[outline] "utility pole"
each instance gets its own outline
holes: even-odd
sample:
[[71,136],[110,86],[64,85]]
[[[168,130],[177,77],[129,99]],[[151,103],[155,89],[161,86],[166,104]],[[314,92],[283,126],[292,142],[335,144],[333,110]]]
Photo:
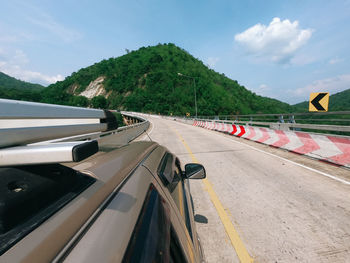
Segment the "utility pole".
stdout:
[[190,78],[193,79],[194,93],[195,110],[195,117],[197,120],[197,103],[196,94],[196,90],[195,77],[190,76],[182,74],[183,73],[177,73],[177,75],[184,77]]

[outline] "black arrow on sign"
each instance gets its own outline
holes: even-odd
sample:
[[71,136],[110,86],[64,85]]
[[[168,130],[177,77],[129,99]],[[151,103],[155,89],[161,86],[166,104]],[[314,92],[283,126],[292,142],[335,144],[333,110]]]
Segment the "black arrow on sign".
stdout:
[[325,111],[325,107],[324,109],[323,106],[319,103],[321,99],[322,99],[328,94],[326,93],[319,93],[311,102],[312,105],[319,111]]

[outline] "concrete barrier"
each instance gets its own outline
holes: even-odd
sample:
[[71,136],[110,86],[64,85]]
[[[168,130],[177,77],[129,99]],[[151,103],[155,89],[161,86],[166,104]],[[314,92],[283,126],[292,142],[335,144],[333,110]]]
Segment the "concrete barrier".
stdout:
[[303,132],[291,131],[275,130],[267,128],[230,124],[204,121],[194,121],[192,125],[229,134],[235,136],[265,144],[273,147],[280,148],[302,155],[304,155],[324,161],[336,164],[340,166],[350,167],[350,138],[345,136],[337,136],[317,134]]

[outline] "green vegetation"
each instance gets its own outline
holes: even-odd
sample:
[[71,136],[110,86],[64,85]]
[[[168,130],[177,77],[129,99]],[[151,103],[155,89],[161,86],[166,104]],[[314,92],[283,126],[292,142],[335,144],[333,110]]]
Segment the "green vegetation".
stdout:
[[108,108],[108,104],[106,98],[104,96],[98,95],[100,96],[93,97],[91,100],[91,106],[94,108],[104,109]]
[[12,89],[4,88],[0,86],[0,98],[7,99],[11,99],[27,101],[33,101],[40,102],[42,97],[39,91],[31,90]]
[[[350,111],[350,89],[347,89],[347,90],[331,95],[329,99],[329,106],[328,111]],[[304,112],[308,112],[309,104],[308,100],[294,105],[292,106],[297,110],[295,111]]]
[[[328,125],[337,125],[344,126],[342,125],[348,126],[350,123],[349,114],[342,114],[336,113],[338,114],[326,115],[318,115],[312,116],[312,115],[297,117],[296,119],[297,123],[306,123],[310,124],[314,123]],[[350,111],[350,89],[334,94],[329,97],[329,104],[328,111],[336,112],[337,111]],[[308,112],[309,104],[309,100],[292,106],[295,108],[295,112]],[[313,130],[313,132],[343,135],[350,136],[350,132],[338,132],[319,130]],[[302,131],[308,131],[307,129]]]
[[35,90],[39,90],[44,88],[42,85],[29,83],[24,81],[18,80],[5,74],[1,72],[0,73],[0,87],[10,89],[24,90],[26,89]]
[[34,84],[15,79],[15,78],[9,76],[1,72],[0,73],[0,98],[11,99],[30,101],[41,101],[41,96],[40,91],[45,88],[44,87],[38,84]]
[[329,110],[332,111],[341,111],[350,110],[350,89],[343,91],[330,96],[329,106]]
[[117,112],[113,112],[113,113],[115,116],[117,121],[118,127],[120,127],[125,126],[123,119],[123,117],[121,113]]
[[[259,113],[287,112],[292,109],[288,104],[275,100],[259,96],[249,91],[235,81],[210,69],[197,59],[184,50],[172,44],[159,45],[151,47],[144,47],[117,58],[111,58],[82,69],[68,77],[64,80],[48,87],[43,93],[43,101],[50,103],[72,104],[72,94],[77,95],[81,92],[93,81],[102,76],[105,78],[103,84],[106,91],[109,95],[105,103],[107,107],[113,109],[158,113],[164,114],[183,115],[188,111],[193,117],[195,113],[194,104],[194,86],[193,79],[178,75],[179,71],[185,75],[195,77],[197,97],[198,115],[205,115]],[[101,107],[104,101],[97,101],[95,97],[89,104],[94,107]]]
[[[308,111],[303,103],[292,106],[274,99],[259,96],[245,88],[236,81],[229,78],[210,69],[197,59],[184,50],[172,44],[159,45],[150,47],[144,47],[117,58],[111,58],[79,70],[64,80],[43,88],[39,85],[30,84],[16,80],[3,74],[8,84],[1,86],[0,80],[0,98],[7,98],[86,107],[103,108],[165,114],[184,115],[189,112],[192,117],[195,113],[194,100],[194,78],[196,88],[198,112],[198,116],[265,113],[283,113],[297,111]],[[95,97],[90,100],[80,95],[90,83],[100,77],[103,77],[104,95]],[[332,106],[333,100],[332,95],[330,110],[344,109],[344,104],[349,110],[350,98],[350,91],[347,92],[347,99],[341,95],[337,100],[342,102]],[[40,87],[26,89],[27,84]],[[11,83],[11,79],[17,81],[16,85]],[[22,85],[20,90],[18,82]]]

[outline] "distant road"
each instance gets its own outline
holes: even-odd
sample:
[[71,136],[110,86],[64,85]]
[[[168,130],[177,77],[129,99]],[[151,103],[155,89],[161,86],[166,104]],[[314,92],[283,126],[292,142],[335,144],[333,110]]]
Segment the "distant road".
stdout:
[[182,164],[198,160],[207,170],[207,182],[191,180],[191,189],[198,221],[197,227],[203,246],[207,262],[234,262],[254,260],[254,262],[350,262],[350,184],[350,171],[325,164],[289,153],[223,134],[161,118],[149,117],[152,124],[150,135],[152,139],[167,147],[181,159]]

